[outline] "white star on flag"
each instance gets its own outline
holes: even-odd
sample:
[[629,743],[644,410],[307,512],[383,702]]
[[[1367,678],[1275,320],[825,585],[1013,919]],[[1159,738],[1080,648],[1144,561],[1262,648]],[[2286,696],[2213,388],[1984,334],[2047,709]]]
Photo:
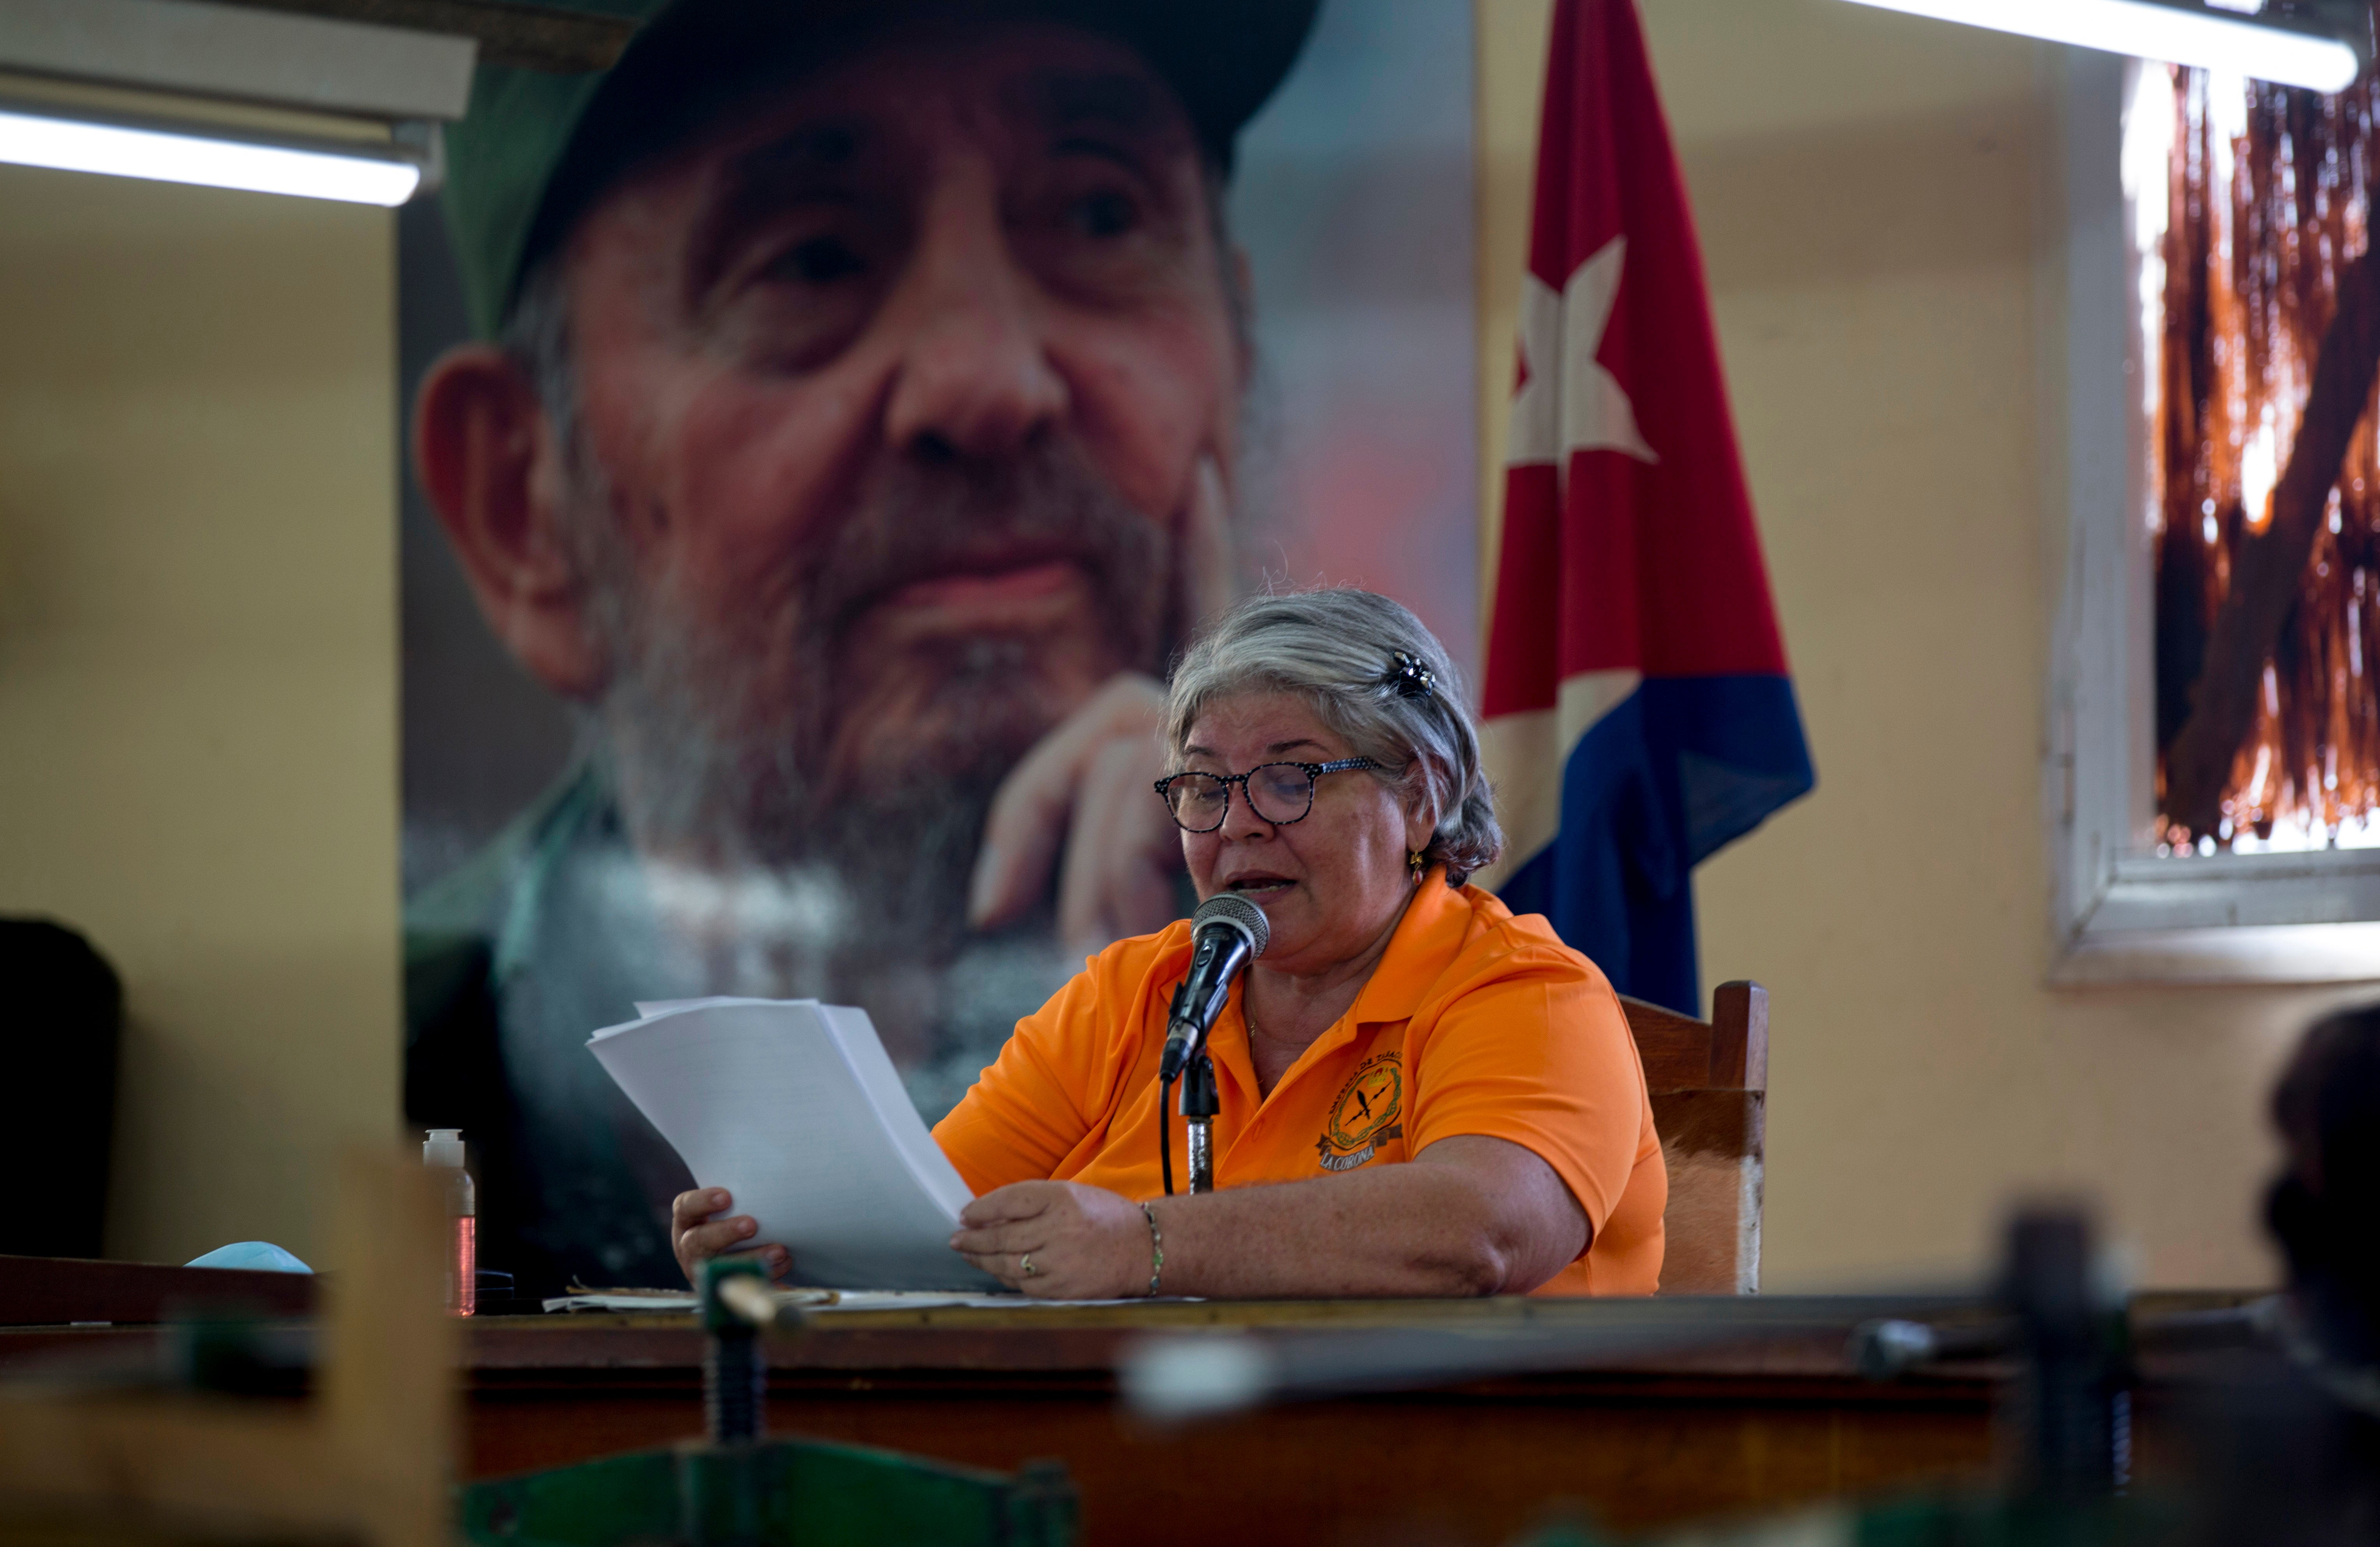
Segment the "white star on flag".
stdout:
[[1524,274],[1520,311],[1519,347],[1526,376],[1513,402],[1508,466],[1552,463],[1565,495],[1570,458],[1581,450],[1617,450],[1650,464],[1660,460],[1640,434],[1627,393],[1596,357],[1615,301],[1622,272],[1626,237],[1619,235],[1576,267],[1559,296],[1533,272]]

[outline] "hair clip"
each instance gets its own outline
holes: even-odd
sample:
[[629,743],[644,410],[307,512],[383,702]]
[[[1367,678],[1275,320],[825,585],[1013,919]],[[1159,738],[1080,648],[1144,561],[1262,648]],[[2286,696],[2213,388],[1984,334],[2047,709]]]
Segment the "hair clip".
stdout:
[[1401,697],[1427,697],[1434,696],[1434,674],[1415,658],[1401,650],[1393,652],[1393,664],[1383,680],[1383,685],[1392,686]]

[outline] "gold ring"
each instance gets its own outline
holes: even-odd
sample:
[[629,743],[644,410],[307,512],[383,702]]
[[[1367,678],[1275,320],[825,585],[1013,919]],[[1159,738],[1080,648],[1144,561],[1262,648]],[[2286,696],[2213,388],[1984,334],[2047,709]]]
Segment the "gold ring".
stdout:
[[1020,1255],[1020,1265],[1022,1275],[1029,1277],[1035,1275],[1038,1271],[1031,1263],[1029,1252]]

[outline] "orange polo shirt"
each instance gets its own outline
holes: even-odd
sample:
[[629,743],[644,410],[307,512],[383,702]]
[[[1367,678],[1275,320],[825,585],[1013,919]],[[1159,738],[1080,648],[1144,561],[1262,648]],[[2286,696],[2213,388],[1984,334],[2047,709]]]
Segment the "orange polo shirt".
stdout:
[[[1381,961],[1347,1014],[1304,1051],[1268,1097],[1259,1097],[1237,985],[1209,1038],[1220,1100],[1212,1135],[1217,1189],[1316,1178],[1408,1159],[1431,1143],[1456,1135],[1488,1135],[1521,1144],[1543,1158],[1570,1188],[1593,1227],[1588,1250],[1537,1292],[1552,1294],[1649,1294],[1658,1287],[1667,1178],[1641,1065],[1615,993],[1595,964],[1561,942],[1542,915],[1515,916],[1495,897],[1472,886],[1451,889],[1435,870],[1409,905]],[[1015,1031],[994,1063],[933,1132],[957,1170],[978,1194],[1017,1180],[1050,1178],[1094,1184],[1136,1201],[1160,1196],[1157,1075],[1172,995],[1191,961],[1190,926],[1184,922],[1109,947]],[[1169,1112],[1177,1186],[1187,1186],[1184,1119]]]

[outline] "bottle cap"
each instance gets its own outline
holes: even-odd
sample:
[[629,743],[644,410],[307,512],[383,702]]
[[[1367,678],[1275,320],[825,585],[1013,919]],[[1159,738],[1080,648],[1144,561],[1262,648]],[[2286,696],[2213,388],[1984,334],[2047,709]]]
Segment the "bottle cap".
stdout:
[[423,1163],[429,1167],[462,1168],[465,1165],[465,1149],[459,1129],[429,1130],[422,1149]]

